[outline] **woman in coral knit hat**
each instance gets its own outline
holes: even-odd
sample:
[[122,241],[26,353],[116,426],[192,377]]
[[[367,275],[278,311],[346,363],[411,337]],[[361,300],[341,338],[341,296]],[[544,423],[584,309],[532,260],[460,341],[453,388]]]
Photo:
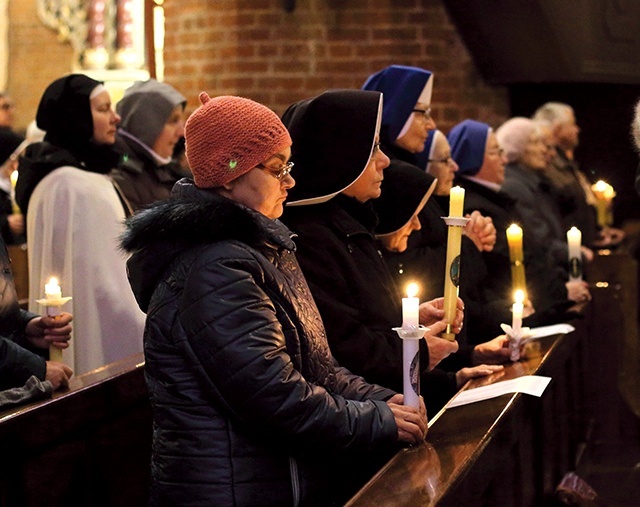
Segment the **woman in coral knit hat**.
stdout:
[[277,115],[264,106],[245,98],[226,96],[211,98],[202,92],[199,106],[185,125],[186,153],[194,177],[177,182],[170,200],[161,202],[130,219],[122,246],[133,254],[129,262],[131,284],[141,307],[148,315],[145,336],[146,375],[154,411],[151,505],[245,506],[336,505],[362,484],[353,482],[353,474],[338,473],[341,465],[357,459],[372,462],[386,459],[400,442],[417,443],[426,435],[426,416],[423,410],[404,408],[401,394],[368,383],[336,365],[330,353],[322,321],[294,255],[295,246],[289,231],[279,220],[288,191],[295,183],[290,174],[291,137]]

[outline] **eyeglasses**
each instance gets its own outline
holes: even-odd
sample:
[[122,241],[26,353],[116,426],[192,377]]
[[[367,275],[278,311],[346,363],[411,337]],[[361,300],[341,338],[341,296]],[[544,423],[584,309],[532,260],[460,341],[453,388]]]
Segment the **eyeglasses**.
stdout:
[[272,175],[278,180],[280,181],[286,176],[290,173],[294,165],[294,162],[289,162],[278,168],[273,168],[266,166],[262,164],[257,165],[256,167],[266,171]]
[[380,142],[376,142],[373,147],[372,153],[371,157],[375,156],[381,149],[381,144]]
[[489,155],[497,155],[502,156],[504,153],[504,149],[500,148],[501,149],[496,149],[488,150],[485,152]]
[[450,156],[448,156],[448,157],[440,159],[428,159],[428,162],[431,163],[442,163],[450,165],[453,163],[453,158]]
[[429,108],[425,109],[413,109],[412,112],[417,113],[419,113],[420,117],[426,121],[430,120],[431,118],[431,110],[432,109]]

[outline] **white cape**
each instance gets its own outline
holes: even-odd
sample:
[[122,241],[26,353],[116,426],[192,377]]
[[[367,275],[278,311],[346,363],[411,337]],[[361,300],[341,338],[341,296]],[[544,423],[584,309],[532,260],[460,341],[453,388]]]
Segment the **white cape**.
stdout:
[[63,352],[63,359],[78,375],[141,351],[145,316],[136,302],[127,279],[125,254],[118,249],[118,237],[124,231],[123,221],[125,217],[123,207],[109,176],[85,171],[69,166],[54,170],[37,185],[30,199],[27,219],[29,270],[29,309],[42,315],[46,312],[35,300],[44,297],[44,286],[53,275],[58,278],[63,296],[73,296],[61,309],[73,314],[73,332],[70,347]]

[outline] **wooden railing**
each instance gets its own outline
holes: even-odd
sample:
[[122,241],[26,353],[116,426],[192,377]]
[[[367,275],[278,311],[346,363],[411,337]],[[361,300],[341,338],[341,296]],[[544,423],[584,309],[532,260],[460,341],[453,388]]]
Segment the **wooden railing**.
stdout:
[[[598,256],[589,271],[593,301],[582,320],[575,321],[576,331],[571,334],[541,338],[539,352],[523,361],[508,365],[502,374],[469,382],[465,389],[531,374],[550,376],[552,380],[541,398],[520,394],[511,394],[469,405],[443,410],[431,425],[425,443],[401,451],[349,501],[348,507],[425,506],[511,506],[518,507],[556,505],[555,490],[565,473],[575,470],[586,442],[598,431],[598,439],[607,432],[614,432],[624,405],[634,410],[633,402],[624,399],[638,380],[629,378],[634,371],[638,376],[637,264],[633,258],[622,253]],[[636,389],[635,400],[640,400]]]
[[72,379],[68,390],[56,392],[52,399],[0,412],[0,506],[142,506],[147,504],[149,477],[151,434],[151,414],[143,373],[143,356],[139,354]]
[[[525,360],[507,366],[504,371],[489,378],[471,381],[464,389],[530,374],[549,376],[552,380],[541,398],[517,393],[442,411],[431,424],[426,443],[400,451],[349,503],[349,507],[378,506],[541,506],[554,504],[554,490],[565,473],[575,469],[583,444],[594,427],[615,427],[615,407],[624,402],[630,382],[619,367],[637,363],[637,342],[625,345],[622,336],[629,332],[637,341],[637,265],[630,257],[616,254],[598,259],[590,271],[594,299],[584,318],[573,323],[577,327],[574,333],[543,338]],[[143,355],[137,355],[73,379],[68,390],[58,392],[51,399],[0,413],[0,505],[16,506],[61,505],[146,506],[148,494],[151,435],[151,412],[143,376]]]

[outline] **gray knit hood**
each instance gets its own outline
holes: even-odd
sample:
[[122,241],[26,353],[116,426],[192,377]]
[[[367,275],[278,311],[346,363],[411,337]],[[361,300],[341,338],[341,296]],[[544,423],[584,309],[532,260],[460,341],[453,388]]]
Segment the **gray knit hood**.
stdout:
[[120,128],[133,136],[147,146],[152,147],[160,134],[171,113],[176,106],[182,105],[183,109],[186,105],[186,98],[171,86],[153,79],[145,81],[138,81],[126,90],[123,97],[116,106],[116,111],[121,117]]

